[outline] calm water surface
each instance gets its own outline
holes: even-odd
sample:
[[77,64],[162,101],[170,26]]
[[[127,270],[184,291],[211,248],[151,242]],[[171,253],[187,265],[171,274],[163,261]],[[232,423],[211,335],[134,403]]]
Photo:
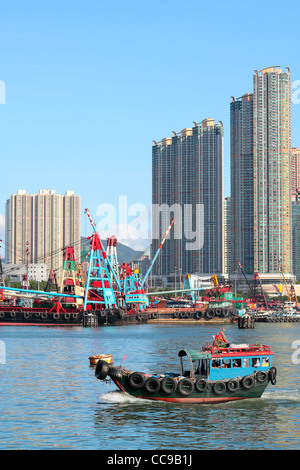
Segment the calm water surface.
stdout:
[[179,349],[186,347],[199,348],[220,330],[216,325],[148,325],[90,328],[0,327],[0,339],[5,350],[5,363],[0,365],[1,394],[0,399],[0,446],[1,450],[16,449],[75,449],[136,450],[171,449],[182,450],[223,449],[300,449],[300,365],[293,364],[292,357],[296,352],[292,345],[294,341],[300,341],[300,323],[276,324],[257,324],[254,330],[239,330],[236,324],[226,326],[225,333],[229,341],[235,343],[245,342],[269,344],[275,352],[274,363],[277,369],[277,382],[276,386],[269,385],[262,398],[217,405],[182,405],[144,401],[131,398],[116,390],[115,385],[103,383],[94,378],[94,368],[89,363],[89,355],[112,353],[115,365],[121,364],[124,354],[127,368],[151,373],[178,370],[179,362],[177,355]]

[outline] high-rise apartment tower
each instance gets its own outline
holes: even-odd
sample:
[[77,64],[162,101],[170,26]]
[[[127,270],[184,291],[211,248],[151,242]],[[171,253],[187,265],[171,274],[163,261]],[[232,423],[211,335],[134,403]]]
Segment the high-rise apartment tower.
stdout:
[[154,142],[152,149],[152,252],[155,253],[159,246],[161,238],[170,223],[170,219],[174,216],[176,224],[170,233],[170,237],[164,245],[157,259],[153,270],[155,274],[166,275],[172,273],[224,273],[224,233],[223,140],[223,123],[216,124],[213,119],[206,119],[199,123],[194,123],[194,127],[184,129],[178,133],[173,132],[173,138],[165,138],[158,142]]
[[237,261],[241,263],[246,273],[252,274],[254,267],[253,215],[253,126],[253,95],[248,93],[236,99],[233,96],[230,105],[230,126],[231,137],[230,141],[231,149],[231,260],[230,273],[236,272],[238,268]]
[[66,191],[65,195],[57,195],[54,190],[40,190],[39,194],[29,195],[23,190],[19,190],[6,201],[6,222],[5,226],[6,240],[6,249],[5,254],[6,262],[13,264],[23,264],[27,262],[26,253],[27,245],[29,250],[29,263],[46,263],[48,267],[56,269],[59,277],[63,263],[63,248],[70,245],[74,247],[76,259],[80,261],[80,196],[75,195],[73,191]]
[[292,273],[292,258],[291,231],[292,227],[291,208],[291,82],[289,68],[284,72],[278,66],[256,71],[254,75],[253,106],[253,172],[254,182],[253,186],[254,218],[254,270],[263,273],[272,273],[279,272],[280,263],[285,273]]

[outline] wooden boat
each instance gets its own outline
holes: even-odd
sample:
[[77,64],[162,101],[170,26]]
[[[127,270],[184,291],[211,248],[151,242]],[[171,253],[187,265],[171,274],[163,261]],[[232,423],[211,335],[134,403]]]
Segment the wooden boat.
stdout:
[[[105,380],[109,377],[121,391],[137,398],[169,402],[184,403],[215,403],[261,397],[269,382],[275,385],[277,370],[272,365],[273,352],[269,346],[254,344],[229,344],[222,330],[215,338],[212,346],[204,346],[201,350],[183,349],[179,351],[178,355],[181,361],[181,369],[180,373],[147,374],[119,367],[112,367],[105,361],[99,359],[95,371],[96,379]],[[187,368],[185,363],[187,359]]]
[[107,363],[112,365],[113,363],[113,356],[110,354],[100,354],[102,355],[97,355],[91,356],[89,357],[90,363],[90,365],[97,365],[97,364],[99,360],[103,360],[107,362]]

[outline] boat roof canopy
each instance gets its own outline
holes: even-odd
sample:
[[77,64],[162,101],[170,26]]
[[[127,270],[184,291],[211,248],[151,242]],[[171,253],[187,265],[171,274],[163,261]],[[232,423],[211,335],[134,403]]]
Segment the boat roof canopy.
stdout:
[[212,355],[209,353],[201,351],[189,349],[182,349],[184,350],[180,350],[178,354],[179,357],[187,356],[193,361],[203,359],[211,359]]

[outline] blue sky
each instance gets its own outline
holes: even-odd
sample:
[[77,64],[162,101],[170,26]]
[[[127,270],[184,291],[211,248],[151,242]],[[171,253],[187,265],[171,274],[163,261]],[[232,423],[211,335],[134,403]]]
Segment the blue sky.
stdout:
[[[299,39],[299,4],[295,1],[216,1],[212,2],[167,0],[106,2],[99,0],[12,1],[0,1],[0,79],[6,84],[6,105],[0,105],[0,145],[1,165],[0,210],[2,226],[6,200],[20,188],[32,194],[42,189],[55,189],[58,194],[73,189],[82,199],[83,236],[90,233],[89,223],[83,212],[87,206],[95,219],[98,205],[105,203],[118,207],[119,196],[127,196],[129,205],[137,203],[151,207],[151,154],[152,140],[159,140],[208,117],[223,121],[225,136],[225,195],[230,195],[229,120],[230,97],[252,92],[253,70],[275,65],[290,68],[292,81],[300,80]],[[292,145],[300,147],[300,104],[292,104]]]

